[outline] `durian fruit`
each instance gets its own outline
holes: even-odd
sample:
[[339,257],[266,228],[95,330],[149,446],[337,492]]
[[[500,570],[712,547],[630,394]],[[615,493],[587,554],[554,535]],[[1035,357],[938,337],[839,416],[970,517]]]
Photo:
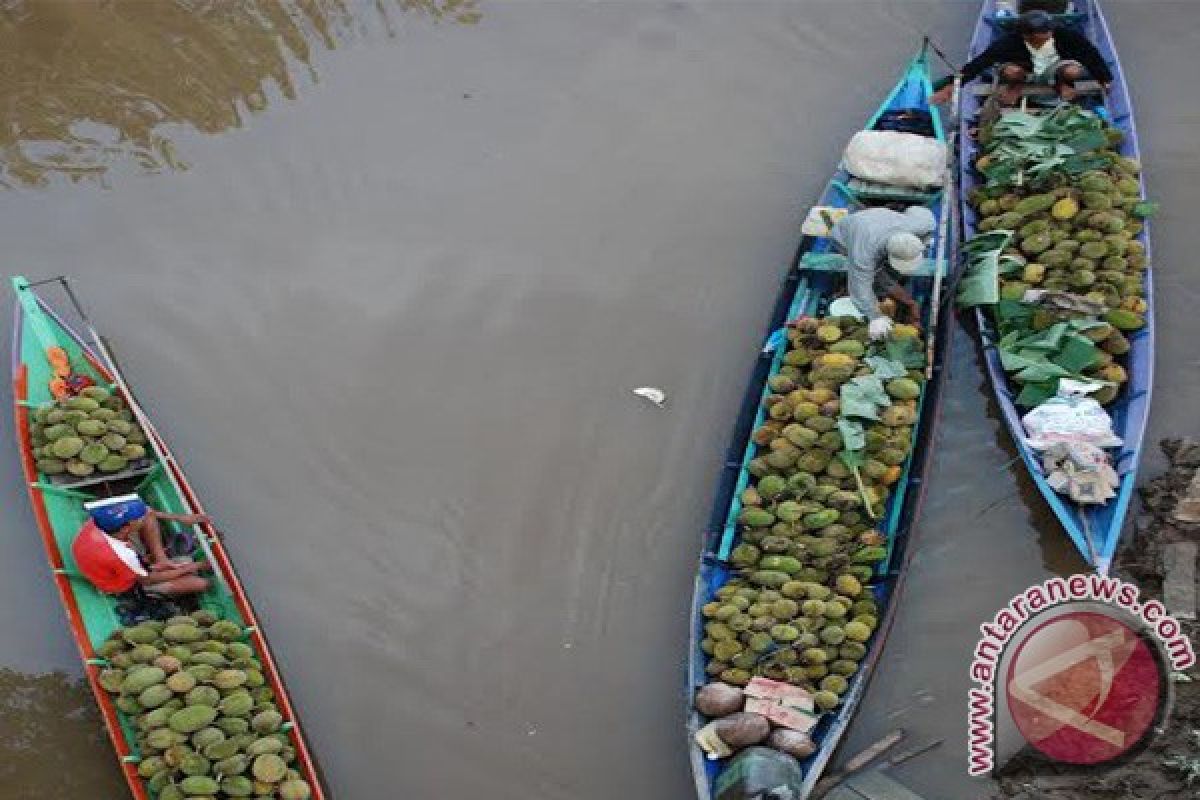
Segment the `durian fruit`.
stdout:
[[1064,197],[1054,203],[1051,209],[1051,214],[1056,220],[1065,221],[1072,219],[1079,212],[1080,208],[1079,203],[1072,197]]
[[1113,309],[1106,313],[1104,317],[1105,321],[1112,325],[1117,329],[1124,332],[1129,332],[1141,329],[1145,324],[1145,319],[1140,313],[1136,313],[1125,309]]

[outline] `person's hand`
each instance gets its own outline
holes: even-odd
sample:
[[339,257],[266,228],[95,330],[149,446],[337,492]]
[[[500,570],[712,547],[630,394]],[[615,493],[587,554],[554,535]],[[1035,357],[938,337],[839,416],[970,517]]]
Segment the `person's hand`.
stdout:
[[211,517],[206,514],[193,514],[190,518],[190,524],[211,524]]
[[869,322],[868,331],[870,339],[874,341],[886,338],[891,332],[893,328],[893,323],[891,319],[885,316],[881,316]]
[[149,572],[161,572],[176,569],[179,565],[168,560],[151,564],[149,567]]
[[953,84],[949,84],[934,92],[930,97],[930,103],[934,105],[940,105],[948,102],[952,99],[953,93]]

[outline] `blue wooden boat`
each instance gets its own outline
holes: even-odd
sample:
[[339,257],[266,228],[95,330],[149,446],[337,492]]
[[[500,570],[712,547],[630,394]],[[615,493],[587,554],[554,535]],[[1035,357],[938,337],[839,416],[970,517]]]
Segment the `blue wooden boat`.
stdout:
[[[988,374],[1007,428],[1030,475],[1085,560],[1101,574],[1108,574],[1134,489],[1150,404],[1153,379],[1154,341],[1154,307],[1151,271],[1145,272],[1146,327],[1129,336],[1131,348],[1125,365],[1129,379],[1119,398],[1107,409],[1113,418],[1115,432],[1125,442],[1113,462],[1121,480],[1116,496],[1104,505],[1080,507],[1049,487],[1038,455],[1028,445],[1013,392],[995,345],[995,329],[988,311],[982,307],[976,308],[976,319]],[[1135,159],[1139,157],[1138,139],[1128,90],[1107,23],[1097,0],[1072,0],[1067,13],[1056,16],[1059,25],[1069,26],[1087,35],[1105,57],[1115,77],[1107,96],[1098,92],[1081,95],[1080,103],[1104,116],[1125,134],[1121,154]],[[987,98],[964,86],[960,120],[960,195],[963,199],[979,182],[979,175],[972,169],[978,145],[968,132]],[[996,0],[985,0],[970,48],[970,58],[981,53],[1012,21],[996,14]],[[968,239],[974,234],[978,215],[962,200],[963,236]],[[1150,257],[1148,227],[1138,236]]]
[[[768,324],[767,346],[757,359],[734,429],[719,481],[694,589],[688,673],[687,734],[696,792],[700,800],[716,797],[715,784],[727,760],[710,761],[692,737],[708,721],[694,706],[695,691],[710,679],[705,672],[708,657],[701,648],[706,620],[700,610],[733,575],[726,559],[739,541],[740,496],[751,478],[746,467],[759,450],[749,435],[764,420],[763,399],[769,392],[766,380],[780,368],[785,347],[770,347],[779,340],[784,323],[801,315],[824,315],[830,302],[842,293],[843,275],[821,268],[822,256],[834,252],[832,243],[827,237],[805,236],[801,241]],[[933,431],[938,414],[943,376],[940,363],[954,320],[942,305],[953,292],[938,290],[954,258],[945,249],[954,246],[955,235],[944,236],[930,247],[928,274],[909,279],[909,290],[921,306],[924,330],[934,324],[931,377],[924,385],[912,451],[879,525],[888,538],[889,557],[879,565],[869,588],[881,606],[880,623],[868,644],[868,651],[836,711],[824,714],[812,734],[818,749],[800,763],[804,774],[803,785],[790,787],[796,798],[808,797],[830,761],[861,700],[893,620],[903,583],[932,454]],[[904,195],[857,182],[839,167],[820,198],[817,205],[848,209],[885,202],[927,203],[939,221],[943,235],[953,224],[955,205],[953,186],[943,191]],[[875,129],[889,113],[924,112],[938,140],[948,138],[937,113],[929,104],[931,89],[926,48],[922,48],[865,128]]]

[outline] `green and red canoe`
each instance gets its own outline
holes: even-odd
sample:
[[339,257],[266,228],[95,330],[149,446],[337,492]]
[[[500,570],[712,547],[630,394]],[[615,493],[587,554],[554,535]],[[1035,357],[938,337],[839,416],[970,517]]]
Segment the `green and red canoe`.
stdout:
[[[79,307],[64,278],[42,283],[61,283],[91,336],[90,344],[34,291],[35,284],[16,276],[11,282],[16,296],[12,364],[15,431],[31,505],[58,590],[91,687],[133,797],[144,800],[154,796],[137,772],[141,758],[132,719],[117,709],[111,696],[98,684],[97,675],[107,664],[96,651],[122,623],[116,598],[97,590],[78,572],[71,551],[71,544],[87,517],[84,502],[135,491],[157,510],[181,514],[205,513],[202,504],[161,437],[143,413],[98,336]],[[32,410],[53,400],[50,382],[63,375],[64,354],[72,375],[95,383],[123,399],[147,438],[146,456],[117,471],[80,477],[68,474],[51,475],[40,472],[33,448],[30,425]],[[314,799],[326,798],[315,765],[267,641],[216,531],[208,524],[197,526],[195,556],[206,556],[214,569],[210,587],[199,599],[199,606],[243,626],[245,641],[257,651],[266,683],[272,690],[296,758],[293,767],[308,782]]]

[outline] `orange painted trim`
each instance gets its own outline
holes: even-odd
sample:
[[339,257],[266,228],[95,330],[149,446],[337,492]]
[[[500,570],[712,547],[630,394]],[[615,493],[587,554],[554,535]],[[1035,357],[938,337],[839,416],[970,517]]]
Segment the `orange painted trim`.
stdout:
[[[68,577],[52,571],[54,582],[66,611],[69,625],[84,664],[87,681],[99,708],[107,730],[119,760],[119,765],[135,800],[151,800],[135,765],[122,760],[132,752],[120,726],[116,710],[109,695],[97,682],[98,668],[86,665],[87,660],[96,658]],[[53,569],[62,569],[63,562],[45,504],[43,493],[31,485],[39,479],[29,437],[28,410],[22,403],[28,398],[28,368],[22,363],[14,380],[14,422],[26,488],[44,548]]]
[[[286,720],[292,723],[291,735],[300,771],[312,790],[312,800],[326,800],[327,796],[318,775],[314,761],[306,742],[298,716],[291,704],[290,698],[266,638],[226,551],[212,526],[207,524],[202,526],[209,535],[210,549],[218,562],[215,566],[223,576],[235,603],[246,624],[254,628],[251,637],[261,657],[265,677]],[[148,430],[144,433],[153,437],[163,454],[167,456],[167,465],[184,495],[184,498],[194,513],[205,513],[204,508],[165,442],[148,418],[144,416]],[[86,344],[76,339],[86,360],[109,383],[115,383],[112,374],[95,356]],[[104,692],[98,685],[93,685],[93,692]],[[138,800],[143,800],[145,795],[134,792]],[[141,781],[133,768],[134,780]]]
[[[299,719],[291,704],[290,699],[266,638],[223,545],[210,524],[202,526],[210,535],[210,548],[226,581],[236,606],[247,624],[254,627],[251,638],[255,643],[261,656],[266,678],[286,719],[292,723],[291,738],[295,746],[298,765],[302,767],[301,771],[312,790],[313,800],[325,800],[326,796],[302,731]],[[203,507],[176,461],[157,431],[152,428],[147,433],[155,438],[164,454],[168,455],[168,464],[188,503],[195,513],[205,513]]]

